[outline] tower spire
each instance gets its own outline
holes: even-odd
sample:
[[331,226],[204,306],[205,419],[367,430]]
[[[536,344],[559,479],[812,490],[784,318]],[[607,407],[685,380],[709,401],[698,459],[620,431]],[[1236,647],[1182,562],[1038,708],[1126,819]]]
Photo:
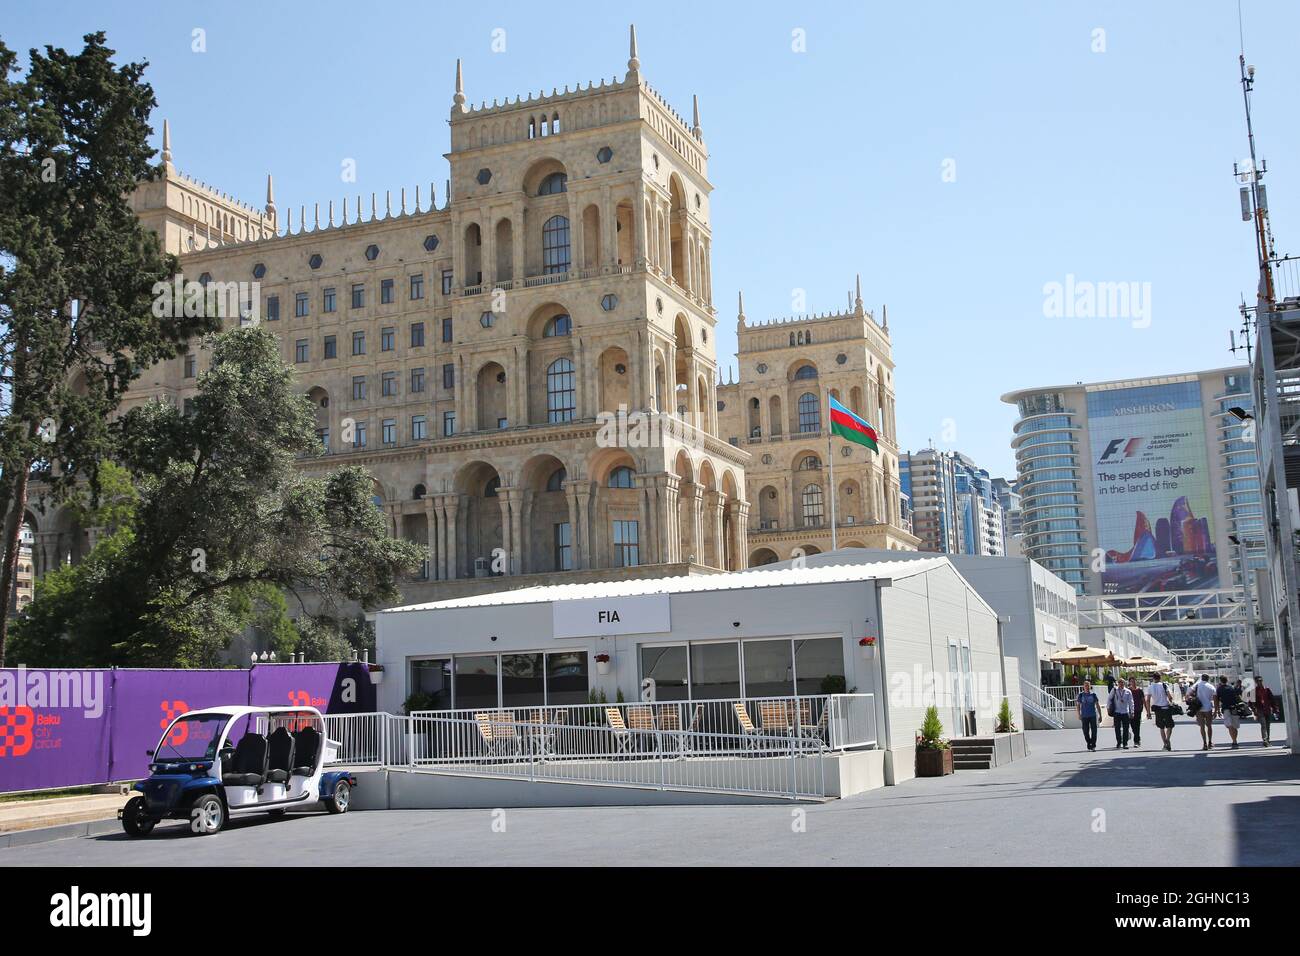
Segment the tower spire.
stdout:
[[743,298],[743,290],[738,290],[738,305],[737,326],[738,332],[745,328],[746,321],[746,317],[744,313]]
[[855,313],[858,315],[863,315],[863,303],[861,291],[861,285],[860,274],[856,275],[855,286],[856,290],[854,304]]
[[698,140],[702,140],[702,128],[700,122],[700,116],[698,99],[698,95],[693,95],[693,124],[692,135]]
[[637,44],[635,25],[631,23],[630,28],[629,57],[628,64],[628,78],[639,78],[640,62],[638,57]]
[[171,146],[169,120],[164,117],[163,125],[162,163],[165,172],[170,173],[174,172],[174,167]]
[[266,204],[265,209],[266,215],[273,221],[275,220],[277,211],[273,191],[273,179],[272,174],[268,173],[267,178]]
[[456,64],[455,85],[455,91],[453,99],[455,107],[462,112],[466,111],[465,107],[466,99],[464,92],[463,71],[461,58],[457,58]]

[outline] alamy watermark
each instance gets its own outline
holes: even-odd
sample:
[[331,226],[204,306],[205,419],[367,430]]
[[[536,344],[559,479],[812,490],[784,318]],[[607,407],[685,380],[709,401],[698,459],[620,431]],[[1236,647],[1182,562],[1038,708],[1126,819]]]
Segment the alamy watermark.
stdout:
[[1145,329],[1151,325],[1151,283],[1134,281],[1102,282],[1079,280],[1072,274],[1067,274],[1064,282],[1051,281],[1043,286],[1043,313],[1046,318],[1128,319],[1134,329]]

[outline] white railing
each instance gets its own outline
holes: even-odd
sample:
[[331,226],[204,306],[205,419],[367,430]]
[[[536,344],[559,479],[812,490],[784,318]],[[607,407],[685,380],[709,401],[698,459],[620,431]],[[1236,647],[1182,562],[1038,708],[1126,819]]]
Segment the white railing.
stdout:
[[1079,694],[1083,689],[1081,685],[1051,685],[1041,688],[1045,693],[1061,701],[1065,708],[1074,708]]
[[338,741],[336,763],[357,766],[378,766],[545,781],[740,793],[795,798],[825,796],[824,767],[820,758],[830,753],[877,746],[874,694],[835,695],[499,708],[417,712],[405,717],[379,713],[326,715],[328,735]]
[[1021,677],[1021,706],[1032,713],[1037,717],[1057,729],[1063,729],[1065,725],[1066,705],[1062,699],[1050,693],[1045,689],[1035,685]]

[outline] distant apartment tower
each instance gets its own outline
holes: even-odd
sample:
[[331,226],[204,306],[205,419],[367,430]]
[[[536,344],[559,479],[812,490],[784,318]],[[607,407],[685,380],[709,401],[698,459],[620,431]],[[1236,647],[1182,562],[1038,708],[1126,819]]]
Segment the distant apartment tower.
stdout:
[[1021,498],[1016,485],[1004,478],[994,478],[993,483],[993,492],[1002,509],[1003,535],[1007,555],[1018,550],[1018,542],[1023,532],[1023,520],[1021,508]]
[[1005,553],[1005,538],[1002,506],[994,491],[994,480],[969,458],[959,452],[925,449],[900,456],[900,474],[904,492],[911,499],[913,532],[921,541],[921,550],[952,554],[1001,555]]
[[1230,538],[1244,542],[1249,567],[1263,567],[1260,485],[1254,447],[1233,408],[1247,412],[1253,407],[1248,369],[1237,367],[1118,381],[1017,390],[1002,397],[1020,411],[1012,442],[1016,456],[1023,528],[1022,552],[1072,583],[1080,594],[1107,595],[1239,587],[1239,551]]

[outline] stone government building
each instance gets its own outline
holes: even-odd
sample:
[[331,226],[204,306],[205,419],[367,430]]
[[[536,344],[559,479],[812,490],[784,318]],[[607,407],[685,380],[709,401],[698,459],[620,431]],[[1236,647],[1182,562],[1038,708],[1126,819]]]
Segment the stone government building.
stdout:
[[[451,113],[450,177],[443,206],[417,191],[280,211],[268,176],[266,206],[256,209],[177,172],[165,122],[161,177],[140,187],[131,199],[138,215],[180,259],[186,280],[251,284],[259,299],[242,305],[276,334],[315,410],[324,456],[302,461],[308,471],[357,462],[370,472],[393,533],[428,546],[426,566],[403,589],[403,601],[432,600],[538,582],[735,570],[830,547],[824,389],[838,396],[881,430],[880,454],[835,440],[842,544],[911,549],[917,543],[900,514],[892,364],[889,332],[856,302],[847,312],[752,325],[738,317],[740,383],[721,384],[715,349],[708,159],[697,103],[689,125],[642,78],[633,29],[626,78],[478,107],[468,106],[459,61]],[[76,527],[65,512],[30,510],[37,573],[87,553],[97,532]],[[210,359],[197,341],[186,354],[148,370],[129,392],[126,406],[157,398],[184,404]],[[663,424],[648,448],[602,442],[600,413],[622,409]]]

